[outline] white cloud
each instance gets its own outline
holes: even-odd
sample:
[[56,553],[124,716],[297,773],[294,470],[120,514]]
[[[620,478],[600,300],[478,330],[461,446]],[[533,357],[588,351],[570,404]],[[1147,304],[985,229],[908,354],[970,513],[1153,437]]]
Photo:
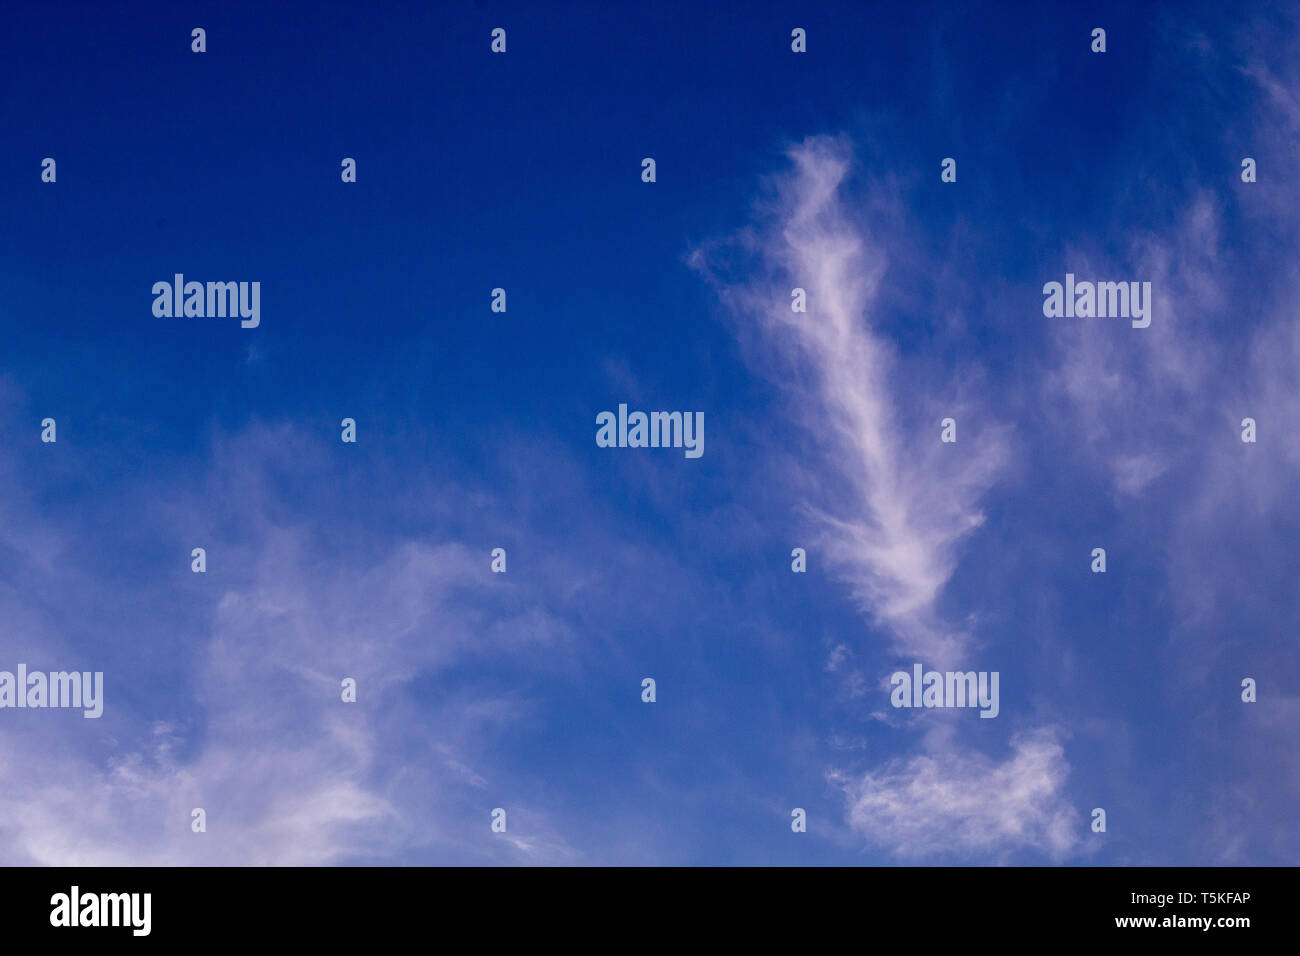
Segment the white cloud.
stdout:
[[[338,553],[315,539],[310,515],[322,513],[321,503],[284,500],[265,476],[269,460],[292,452],[307,470],[321,466],[311,444],[289,430],[253,430],[228,443],[210,480],[167,501],[168,517],[190,528],[219,488],[240,542],[218,533],[209,538],[207,587],[225,587],[222,596],[206,601],[181,564],[193,618],[185,633],[134,634],[97,627],[93,643],[106,649],[64,648],[73,661],[93,653],[105,673],[105,717],[93,721],[63,712],[24,712],[25,722],[8,719],[0,732],[0,863],[64,865],[311,865],[409,858],[548,863],[577,857],[540,810],[523,807],[512,815],[512,840],[491,840],[488,811],[502,798],[490,788],[519,785],[481,761],[482,742],[521,717],[518,703],[458,680],[453,702],[415,700],[408,686],[471,654],[505,654],[568,640],[567,627],[539,608],[529,592],[492,579],[485,556],[454,542],[429,543],[376,533]],[[143,687],[129,663],[143,641],[149,654],[192,658],[183,688]],[[24,616],[27,645],[35,648],[60,625],[38,612]],[[358,680],[358,703],[341,702],[340,681],[345,676]],[[207,833],[191,832],[191,809],[206,811]],[[174,476],[159,482],[175,493],[186,484]],[[21,606],[22,595],[0,596]]]
[[[887,270],[883,247],[853,215],[844,194],[852,156],[845,140],[813,138],[790,151],[794,170],[777,181],[770,228],[742,232],[734,247],[760,256],[758,266],[738,282],[720,280],[730,250],[699,249],[691,262],[715,283],[725,306],[740,319],[739,334],[753,364],[774,357],[773,378],[790,383],[791,411],[818,454],[822,470],[818,505],[808,507],[823,531],[822,546],[867,614],[888,629],[894,653],[939,667],[962,660],[971,639],[941,620],[935,605],[954,572],[962,540],[985,521],[978,502],[1006,464],[1009,452],[1002,429],[974,426],[990,418],[978,403],[960,394],[948,394],[941,405],[916,368],[901,361],[877,325],[877,290]],[[1060,795],[1068,767],[1054,733],[1042,730],[1014,738],[1015,755],[1001,763],[959,750],[950,738],[931,733],[928,753],[855,778],[840,770],[830,775],[849,794],[849,820],[853,830],[901,855],[917,857],[940,853],[1035,848],[1059,857],[1073,849],[1076,816]],[[958,444],[940,443],[940,419],[950,415],[958,420]],[[808,313],[795,313],[790,306],[790,288],[807,290]],[[837,645],[825,669],[840,672],[847,654]],[[855,671],[847,675],[855,695],[867,688]],[[878,711],[873,717],[891,727],[897,716]]]
[[1057,860],[1075,851],[1083,822],[1061,794],[1069,769],[1057,734],[1048,728],[1012,737],[1012,754],[1000,762],[944,744],[935,752],[893,762],[855,779],[838,772],[830,777],[846,794],[850,826],[867,841],[907,860],[946,856],[977,856],[981,862],[995,862],[1013,851],[1027,849],[1043,852]]
[[[824,535],[821,545],[866,612],[889,629],[898,653],[940,662],[958,657],[968,641],[936,619],[932,608],[955,569],[960,541],[985,520],[977,503],[1006,459],[1006,448],[996,428],[977,436],[973,423],[984,415],[959,415],[965,427],[957,445],[940,445],[940,411],[933,397],[915,389],[904,398],[902,388],[912,370],[901,368],[887,339],[872,329],[873,304],[887,264],[883,249],[852,216],[841,191],[851,166],[851,152],[843,140],[817,137],[790,150],[793,170],[777,182],[770,227],[742,233],[730,248],[702,247],[693,253],[692,264],[714,282],[725,305],[741,320],[740,338],[775,360],[774,378],[792,384],[793,414],[826,464],[820,502],[809,507]],[[729,252],[758,252],[757,272],[736,283],[721,279]],[[791,288],[807,290],[808,312],[791,310]]]

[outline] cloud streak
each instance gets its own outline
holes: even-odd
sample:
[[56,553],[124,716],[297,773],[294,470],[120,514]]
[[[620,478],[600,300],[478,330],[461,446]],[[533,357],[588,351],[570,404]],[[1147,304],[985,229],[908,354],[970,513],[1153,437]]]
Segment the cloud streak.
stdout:
[[1077,813],[1061,795],[1069,770],[1057,732],[1049,728],[1012,737],[1012,754],[1000,763],[979,755],[950,750],[894,761],[857,779],[834,773],[830,779],[845,791],[850,826],[867,841],[906,861],[979,853],[982,857],[1003,859],[1019,849],[1041,850],[1058,861],[1076,849],[1081,822]]
[[[466,747],[499,734],[522,716],[516,700],[466,677],[451,684],[461,706],[422,701],[411,687],[477,654],[509,655],[568,640],[568,629],[525,588],[513,588],[490,575],[485,557],[454,541],[432,543],[377,531],[340,552],[316,533],[309,515],[331,512],[329,490],[298,502],[277,487],[273,464],[289,453],[307,473],[326,472],[329,455],[293,429],[256,427],[224,441],[212,474],[190,492],[181,475],[155,475],[167,521],[194,529],[215,496],[225,503],[232,533],[207,533],[209,573],[187,579],[188,632],[131,635],[98,621],[90,646],[104,646],[107,707],[102,729],[69,728],[55,719],[18,723],[11,711],[0,731],[0,829],[5,833],[0,861],[10,864],[105,865],[325,865],[369,860],[571,862],[579,858],[539,809],[500,795],[516,791],[510,777]],[[193,701],[152,694],[132,656],[142,640],[155,656],[184,650],[193,660],[184,672]],[[31,654],[60,626],[37,609],[20,616]],[[510,840],[471,839],[475,831],[486,835],[493,801],[508,802],[512,812]],[[358,680],[358,703],[340,701],[342,677]],[[191,832],[192,809],[205,809],[207,832]],[[28,564],[27,588],[39,592],[43,571]],[[96,651],[70,644],[59,652],[76,660]],[[20,544],[42,533],[37,520],[24,529]],[[127,522],[142,502],[161,507],[148,493],[128,508]]]
[[[888,629],[896,652],[942,663],[957,659],[970,643],[940,622],[933,609],[956,565],[962,540],[985,521],[978,502],[1006,461],[1007,449],[998,429],[962,431],[960,445],[940,445],[940,415],[932,397],[918,390],[907,393],[902,386],[909,379],[887,339],[873,328],[872,314],[888,261],[884,249],[852,215],[843,190],[853,164],[846,140],[815,136],[790,150],[791,170],[775,181],[775,196],[759,228],[742,233],[730,243],[701,245],[691,256],[691,264],[711,280],[726,308],[743,323],[739,335],[776,360],[778,381],[788,369],[795,417],[827,469],[820,502],[806,506],[822,532],[827,557],[847,582],[863,610]],[[750,258],[753,270],[738,282],[723,278],[737,255]],[[791,288],[807,291],[808,312],[791,310]]]

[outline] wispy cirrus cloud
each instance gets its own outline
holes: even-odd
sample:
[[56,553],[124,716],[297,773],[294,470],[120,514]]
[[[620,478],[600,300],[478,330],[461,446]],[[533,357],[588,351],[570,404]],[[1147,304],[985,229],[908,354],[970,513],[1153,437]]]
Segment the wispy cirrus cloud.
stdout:
[[[878,324],[877,297],[888,271],[885,244],[872,235],[864,215],[890,204],[877,198],[857,214],[845,186],[854,161],[845,139],[817,137],[790,150],[791,170],[775,180],[774,198],[763,210],[763,221],[728,244],[701,247],[691,261],[715,283],[754,364],[790,378],[791,415],[803,430],[821,473],[819,502],[806,506],[819,525],[827,555],[868,617],[888,630],[892,653],[942,666],[963,660],[974,641],[942,620],[935,606],[959,562],[962,542],[985,521],[979,501],[1010,461],[1009,439],[999,427],[965,428],[956,445],[940,443],[940,419],[951,413],[960,427],[990,420],[989,412],[967,396],[947,394],[944,413],[925,379],[898,356]],[[1042,729],[1016,735],[1011,756],[999,762],[964,747],[950,731],[926,734],[919,753],[863,773],[834,769],[828,779],[846,794],[849,827],[867,841],[913,859],[942,853],[989,856],[1029,848],[1060,858],[1073,850],[1075,815],[1062,794],[1069,768],[1054,730]],[[752,267],[736,281],[721,278],[739,252]],[[807,290],[808,313],[795,313],[789,305],[792,286]],[[849,651],[837,642],[826,669],[839,672]]]
[[[149,586],[158,570],[132,575],[137,612],[124,621],[94,615],[100,589],[87,578],[73,596],[75,629],[36,600],[50,575],[81,577],[76,568],[50,570],[25,562],[24,593],[0,592],[8,628],[5,666],[93,667],[105,672],[105,717],[91,722],[52,711],[8,711],[0,735],[0,815],[4,863],[68,865],[321,865],[373,860],[571,862],[580,858],[512,778],[484,757],[482,744],[527,717],[528,701],[498,687],[463,676],[442,690],[446,699],[423,700],[412,688],[471,658],[559,646],[569,630],[525,585],[515,587],[490,573],[485,556],[456,541],[428,541],[378,529],[337,549],[312,516],[337,511],[347,493],[320,489],[301,499],[277,483],[276,468],[288,458],[307,475],[329,474],[336,466],[325,446],[292,428],[255,426],[217,441],[211,471],[194,485],[188,472],[152,474],[148,488],[114,501],[126,522],[144,522],[175,551],[178,588]],[[13,543],[74,538],[82,554],[110,551],[112,541],[33,516]],[[508,839],[490,840],[488,811],[503,802],[511,811]],[[187,549],[196,541],[208,547],[208,574],[190,576]],[[357,703],[341,702],[343,677],[357,680]],[[207,832],[191,831],[192,809],[205,810]],[[157,693],[160,680],[180,680],[181,695]],[[207,502],[222,501],[222,520],[213,525]],[[5,498],[23,500],[24,488],[11,485]],[[177,662],[174,669],[155,670],[158,659]]]
[[[1152,325],[1140,333],[1086,323],[1060,323],[1052,332],[1055,365],[1044,374],[1048,394],[1064,399],[1054,415],[1076,437],[1072,466],[1108,476],[1122,524],[1142,546],[1137,558],[1160,570],[1144,587],[1170,606],[1171,629],[1156,644],[1169,698],[1196,701],[1198,760],[1232,769],[1195,784],[1206,809],[1195,815],[1199,859],[1238,862],[1289,858],[1298,844],[1295,829],[1253,822],[1286,817],[1299,794],[1300,768],[1285,737],[1294,733],[1294,633],[1298,525],[1293,493],[1300,479],[1300,377],[1300,344],[1295,305],[1299,285],[1296,177],[1277,173],[1300,162],[1296,14],[1274,23],[1265,14],[1242,25],[1233,42],[1202,49],[1210,75],[1240,74],[1250,82],[1234,94],[1242,108],[1223,126],[1216,164],[1175,192],[1176,202],[1151,208],[1128,246],[1108,256],[1094,249],[1065,250],[1066,261],[1086,262],[1093,271],[1149,278],[1158,292]],[[1240,700],[1240,679],[1260,676],[1269,690],[1249,705]],[[1249,155],[1260,164],[1258,182],[1241,182],[1239,162]],[[1240,440],[1245,418],[1255,420],[1257,441]],[[1169,131],[1173,150],[1182,149],[1180,126]]]
[[[936,398],[913,386],[890,343],[872,324],[878,289],[888,268],[886,245],[857,220],[843,192],[853,164],[851,146],[843,138],[812,137],[789,151],[792,169],[775,180],[774,199],[763,209],[760,223],[727,242],[702,245],[692,253],[691,264],[712,281],[726,309],[736,317],[751,359],[789,387],[792,414],[819,460],[819,501],[805,505],[820,529],[826,554],[864,610],[889,630],[896,652],[937,661],[955,660],[970,642],[938,619],[933,607],[953,573],[962,540],[985,521],[978,502],[1007,460],[1007,444],[998,428],[964,431],[959,446],[940,444],[940,418],[974,403],[960,398],[941,412]],[[791,289],[807,291],[807,313],[792,311]],[[749,266],[739,279],[728,278],[739,260]],[[984,416],[960,416],[968,426]]]
[[1046,728],[1012,737],[1012,754],[1000,763],[978,754],[949,748],[891,762],[856,779],[837,772],[830,779],[845,790],[850,827],[866,840],[905,860],[978,854],[984,859],[998,859],[1027,848],[1042,851],[1054,859],[1062,859],[1076,850],[1082,825],[1079,815],[1062,795],[1069,769],[1057,731]]

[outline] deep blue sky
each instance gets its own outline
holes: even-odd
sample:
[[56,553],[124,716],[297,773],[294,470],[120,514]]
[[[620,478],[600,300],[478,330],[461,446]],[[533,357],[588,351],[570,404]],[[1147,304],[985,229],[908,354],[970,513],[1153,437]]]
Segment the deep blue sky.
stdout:
[[[0,290],[0,668],[104,670],[107,711],[98,722],[62,711],[0,711],[0,862],[1293,864],[1297,850],[1297,429],[1297,14],[1290,4],[475,4],[343,5],[21,4],[0,17]],[[915,662],[1001,672],[1001,715],[891,710],[887,678]],[[1065,275],[1154,282],[1154,324],[1044,318],[1041,285]],[[595,447],[595,414],[618,406],[705,412],[705,454]],[[153,282],[259,280],[262,322],[153,316]],[[958,418],[958,444],[938,445],[939,417]],[[787,307],[794,285],[811,291],[806,318]],[[358,704],[338,701],[341,677],[359,678]],[[508,809],[507,837],[489,832],[491,808]],[[1245,415],[1261,422],[1257,445],[1238,440]],[[790,573],[793,546],[809,549],[809,573]],[[508,549],[507,574],[487,571],[492,547]],[[871,466],[863,456],[877,430],[889,448]],[[357,419],[358,444],[339,442],[341,418]],[[792,807],[808,810],[809,833],[790,833]],[[1096,546],[1108,549],[1107,575],[1087,571]],[[1108,832],[1089,832],[1091,808],[1107,808]],[[507,54],[488,51],[493,27],[508,30]],[[1261,682],[1257,704],[1239,700],[1245,676]],[[194,806],[208,810],[208,833],[189,832]],[[342,157],[357,159],[358,182],[339,182]],[[790,52],[791,28],[807,29],[808,53]],[[1259,182],[1240,182],[1242,157],[1257,159]],[[939,182],[945,156],[958,159],[958,183]],[[210,570],[191,574],[189,552],[202,545]],[[58,420],[58,443],[39,442],[44,417]],[[658,681],[658,702],[639,701],[644,676]],[[1089,51],[1092,28],[1107,29],[1107,52]],[[207,29],[207,53],[190,52],[194,26]],[[508,290],[508,312],[489,311],[496,286]],[[644,156],[657,159],[657,183],[640,181]],[[40,182],[45,156],[57,159],[57,183]],[[898,611],[921,580],[935,593]]]

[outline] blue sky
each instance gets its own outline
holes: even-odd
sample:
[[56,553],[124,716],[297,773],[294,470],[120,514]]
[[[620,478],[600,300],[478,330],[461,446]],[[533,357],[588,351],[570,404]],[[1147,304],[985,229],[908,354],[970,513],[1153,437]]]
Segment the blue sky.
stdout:
[[[1300,20],[1293,5],[1131,4],[485,4],[357,5],[26,5],[3,15],[0,313],[0,668],[103,670],[106,711],[0,710],[0,862],[11,864],[1289,864],[1297,859],[1300,402],[1297,246]],[[1001,713],[891,708],[888,675],[913,665],[1001,673]],[[1153,282],[1153,323],[1044,317],[1042,286],[1065,275]],[[618,406],[704,412],[706,453],[596,447],[595,415]],[[153,282],[186,278],[261,282],[261,323],[153,316]],[[792,287],[808,289],[809,313],[790,312]],[[958,420],[957,444],[938,441],[943,417]],[[808,573],[791,573],[791,548],[808,549]],[[1107,574],[1089,572],[1092,548],[1107,549]],[[488,570],[494,547],[508,550],[507,574]],[[507,29],[507,53],[489,52],[492,28]],[[357,159],[357,183],[340,182],[341,158]],[[191,548],[207,549],[207,573],[190,572]],[[1258,420],[1258,442],[1239,441],[1244,416]],[[359,681],[356,704],[338,699],[345,676]],[[207,30],[207,53],[190,52],[191,28]],[[790,52],[792,28],[807,30],[808,53]],[[191,808],[207,810],[207,833],[190,832]],[[807,809],[808,832],[790,832],[793,807]],[[1258,680],[1258,702],[1240,701],[1242,678]],[[57,420],[58,443],[39,441],[44,417]],[[357,420],[358,442],[340,442],[342,418]],[[494,807],[508,810],[507,833],[490,832]],[[1092,808],[1107,809],[1107,832],[1090,832]],[[940,160],[952,156],[959,180],[941,184]],[[1089,51],[1092,28],[1107,30],[1107,52]],[[1258,183],[1240,181],[1245,156],[1258,161]],[[507,289],[507,312],[489,310],[494,287]],[[641,182],[642,158],[656,158],[657,182]],[[57,182],[41,182],[42,158],[57,160]]]

